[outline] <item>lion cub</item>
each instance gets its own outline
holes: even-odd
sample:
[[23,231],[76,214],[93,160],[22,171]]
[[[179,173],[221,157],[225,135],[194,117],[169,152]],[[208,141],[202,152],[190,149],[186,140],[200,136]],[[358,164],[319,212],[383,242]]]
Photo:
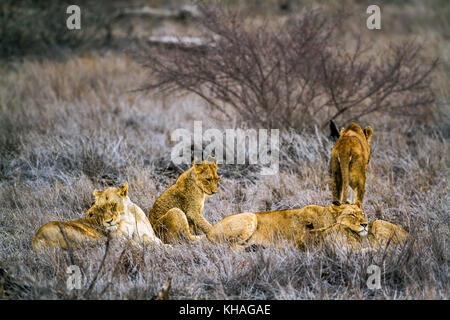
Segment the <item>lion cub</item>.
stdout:
[[243,213],[231,215],[226,217],[213,226],[207,234],[207,238],[211,241],[222,243],[227,243],[236,248],[241,248],[253,245],[260,245],[264,246],[281,245],[284,240],[293,244],[297,247],[302,248],[308,236],[310,229],[317,229],[330,226],[336,223],[339,216],[344,215],[352,215],[360,217],[364,217],[362,210],[357,206],[348,204],[337,206],[333,204],[327,207],[316,205],[310,205],[300,209],[295,209],[269,212]]
[[342,128],[340,132],[340,136],[333,148],[331,152],[331,157],[330,162],[332,183],[331,181],[332,198],[333,204],[347,203],[348,189],[349,185],[356,193],[356,200],[355,205],[362,206],[365,190],[366,170],[370,160],[371,148],[371,139],[373,132],[372,127],[366,127],[363,132],[360,126],[355,123],[351,123],[346,129]]
[[100,206],[96,205],[92,206],[85,214],[85,218],[72,221],[53,221],[46,224],[39,229],[32,240],[32,248],[39,253],[43,247],[56,247],[60,246],[63,248],[68,248],[67,240],[71,245],[82,244],[97,244],[105,240],[108,233],[113,233],[118,230],[120,221],[120,215],[124,210],[123,206],[115,204],[105,204]]
[[166,243],[170,242],[177,239],[184,238],[193,241],[199,238],[193,235],[199,231],[206,233],[211,229],[211,225],[202,215],[202,210],[206,196],[211,196],[217,192],[219,177],[217,173],[218,166],[216,161],[211,163],[204,161],[197,165],[194,160],[192,167],[187,170],[179,176],[174,185],[163,192],[155,202],[150,212],[149,217],[152,224],[158,236]]
[[121,219],[118,230],[121,235],[136,242],[146,244],[144,245],[162,244],[161,240],[157,238],[151,225],[147,217],[141,208],[132,202],[128,196],[128,184],[127,182],[119,188],[114,187],[110,187],[102,191],[94,190],[95,201],[95,205],[100,205],[108,203],[116,203],[125,208],[121,214]]

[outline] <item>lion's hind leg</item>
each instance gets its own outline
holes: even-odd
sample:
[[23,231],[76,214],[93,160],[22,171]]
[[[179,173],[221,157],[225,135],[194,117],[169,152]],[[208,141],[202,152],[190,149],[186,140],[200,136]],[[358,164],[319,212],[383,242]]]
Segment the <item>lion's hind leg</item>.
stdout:
[[257,219],[255,214],[251,213],[242,213],[233,215],[227,217],[215,224],[207,234],[207,238],[211,241],[215,241],[219,243],[228,243],[232,247],[239,247],[245,244],[253,235],[257,228]]
[[159,218],[155,225],[155,230],[160,239],[162,239],[164,243],[168,243],[182,239],[187,239],[193,241],[199,239],[191,234],[189,226],[188,221],[185,214],[181,209],[177,208],[172,208],[165,213],[161,218]]
[[350,186],[352,190],[351,193],[351,203],[353,204],[357,204],[362,205],[364,197],[365,191],[365,173],[363,173],[362,177],[359,173],[360,170],[356,167],[351,174]]
[[40,252],[45,247],[56,247],[60,246],[67,249],[67,245],[62,234],[61,233],[59,225],[57,222],[49,222],[40,228],[32,240],[32,247],[36,252]]
[[331,183],[332,199],[333,203],[337,203],[336,204],[340,203],[341,199],[342,187],[342,179],[340,166],[339,161],[337,157],[332,157],[330,161],[331,173]]

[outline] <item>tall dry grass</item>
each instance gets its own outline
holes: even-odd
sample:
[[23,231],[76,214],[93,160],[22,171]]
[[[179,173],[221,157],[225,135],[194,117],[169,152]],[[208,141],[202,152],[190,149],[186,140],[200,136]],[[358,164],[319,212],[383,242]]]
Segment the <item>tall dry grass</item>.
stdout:
[[[235,252],[223,246],[206,242],[154,248],[130,248],[126,243],[112,242],[92,291],[86,295],[104,257],[105,247],[80,249],[71,253],[58,250],[39,255],[31,251],[30,240],[40,226],[51,220],[66,220],[79,218],[93,202],[93,190],[129,181],[131,200],[148,213],[157,196],[175,181],[182,168],[170,164],[171,141],[167,138],[175,128],[193,128],[193,120],[202,120],[205,128],[212,127],[222,129],[241,126],[236,122],[223,120],[219,114],[208,111],[202,100],[190,95],[157,98],[141,92],[129,92],[147,79],[145,72],[129,55],[112,51],[104,53],[77,53],[58,61],[26,58],[8,65],[0,78],[0,252],[0,297],[27,299],[144,299],[155,298],[164,281],[172,276],[171,299],[449,299],[449,253],[448,118],[441,117],[437,123],[409,119],[400,121],[388,115],[378,115],[361,119],[361,125],[370,124],[374,129],[372,158],[369,166],[364,209],[369,221],[379,218],[401,225],[416,238],[417,248],[402,248],[374,253],[347,253],[331,246],[301,252],[293,248],[268,248],[250,252]],[[204,211],[205,218],[213,224],[231,213],[292,208],[313,204],[328,205],[331,201],[328,159],[333,144],[327,137],[328,132],[318,130],[287,133],[282,140],[279,175],[262,177],[253,167],[219,166],[219,174],[223,177],[216,195],[206,200]],[[71,291],[66,288],[66,269],[72,259],[83,270],[83,289]],[[448,78],[445,62],[439,70],[436,83],[439,110],[448,110],[447,90]],[[382,289],[373,291],[367,288],[367,267],[372,263],[381,267]],[[430,50],[442,56],[446,51],[439,37],[438,45]]]

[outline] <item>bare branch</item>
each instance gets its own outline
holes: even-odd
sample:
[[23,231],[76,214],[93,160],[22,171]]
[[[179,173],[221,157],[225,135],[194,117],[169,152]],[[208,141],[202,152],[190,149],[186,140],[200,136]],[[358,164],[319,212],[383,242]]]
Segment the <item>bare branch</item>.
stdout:
[[346,49],[334,31],[342,19],[342,14],[331,17],[323,15],[319,10],[305,9],[300,17],[274,27],[266,22],[256,27],[249,22],[245,15],[222,8],[216,8],[200,3],[199,8],[201,15],[199,22],[206,32],[203,38],[208,39],[208,45],[201,50],[183,50],[179,48],[154,50],[146,58],[144,66],[151,71],[152,81],[142,88],[161,91],[183,91],[193,93],[205,100],[209,106],[232,118],[231,111],[245,122],[266,127],[278,127],[285,130],[317,125],[327,125],[330,120],[339,118],[346,120],[376,112],[390,112],[394,109],[410,109],[433,103],[433,95],[429,85],[431,73],[435,68],[437,61],[427,62],[422,55],[421,46],[411,42],[394,44],[382,55],[378,55],[358,39],[353,50]]

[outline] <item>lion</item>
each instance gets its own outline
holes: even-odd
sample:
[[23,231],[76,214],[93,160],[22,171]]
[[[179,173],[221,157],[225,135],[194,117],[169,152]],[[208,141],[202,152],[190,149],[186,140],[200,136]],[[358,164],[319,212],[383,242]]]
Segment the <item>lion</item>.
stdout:
[[337,244],[341,247],[351,250],[368,250],[375,251],[382,247],[384,247],[389,243],[400,245],[404,245],[413,240],[409,233],[402,228],[390,222],[382,220],[376,220],[369,224],[364,215],[356,215],[347,211],[338,217],[336,223],[330,226],[317,229],[309,230],[313,240],[322,242]]
[[401,227],[397,225],[387,221],[381,220],[376,220],[370,224],[369,231],[369,235],[374,236],[371,239],[373,245],[377,245],[386,246],[389,241],[395,244],[404,246],[408,243],[412,242],[415,247],[415,242],[412,236],[405,230]]
[[32,247],[36,252],[40,252],[45,247],[61,247],[67,249],[69,245],[86,244],[94,245],[98,244],[106,240],[108,234],[114,233],[118,230],[120,221],[120,216],[124,209],[124,207],[114,203],[111,203],[100,205],[94,205],[85,213],[85,218],[72,221],[51,221],[40,228],[32,239]]
[[311,205],[298,209],[267,212],[258,212],[254,213],[248,212],[230,215],[226,217],[213,226],[207,234],[208,240],[220,243],[226,243],[234,248],[241,249],[255,245],[266,247],[274,245],[281,246],[284,240],[298,248],[303,248],[310,229],[317,229],[329,226],[335,224],[339,216],[346,214],[351,215],[364,216],[361,208],[355,205],[345,204],[339,206],[332,204],[327,207],[316,205]]
[[107,203],[116,203],[124,207],[124,211],[121,215],[121,219],[118,231],[126,238],[145,245],[152,245],[154,244],[159,245],[163,243],[156,235],[147,217],[141,208],[132,202],[128,196],[128,181],[124,185],[118,188],[114,187],[110,187],[102,191],[94,190],[95,201],[95,205],[101,205]]
[[183,239],[194,241],[205,237],[196,235],[202,232],[207,234],[212,226],[202,215],[202,211],[204,203],[206,197],[214,195],[218,190],[218,185],[219,177],[217,173],[218,166],[216,160],[212,162],[203,161],[197,165],[194,160],[191,167],[179,176],[174,185],[173,185],[163,192],[155,202],[149,214],[150,221],[159,237],[166,243]]
[[333,203],[337,205],[341,203],[347,203],[348,189],[349,185],[356,193],[356,200],[354,204],[362,206],[365,190],[366,170],[370,160],[371,150],[371,141],[373,129],[369,126],[362,130],[360,126],[355,123],[351,123],[346,129],[342,128],[340,132],[340,136],[332,149],[330,162],[332,183],[331,181],[332,199]]
[[309,230],[312,240],[316,242],[320,241],[321,243],[325,242],[337,244],[341,247],[344,247],[353,249],[360,248],[362,244],[362,241],[366,240],[369,232],[368,222],[365,216],[356,211],[354,212],[344,212],[339,216],[337,218],[334,224],[321,228]]

